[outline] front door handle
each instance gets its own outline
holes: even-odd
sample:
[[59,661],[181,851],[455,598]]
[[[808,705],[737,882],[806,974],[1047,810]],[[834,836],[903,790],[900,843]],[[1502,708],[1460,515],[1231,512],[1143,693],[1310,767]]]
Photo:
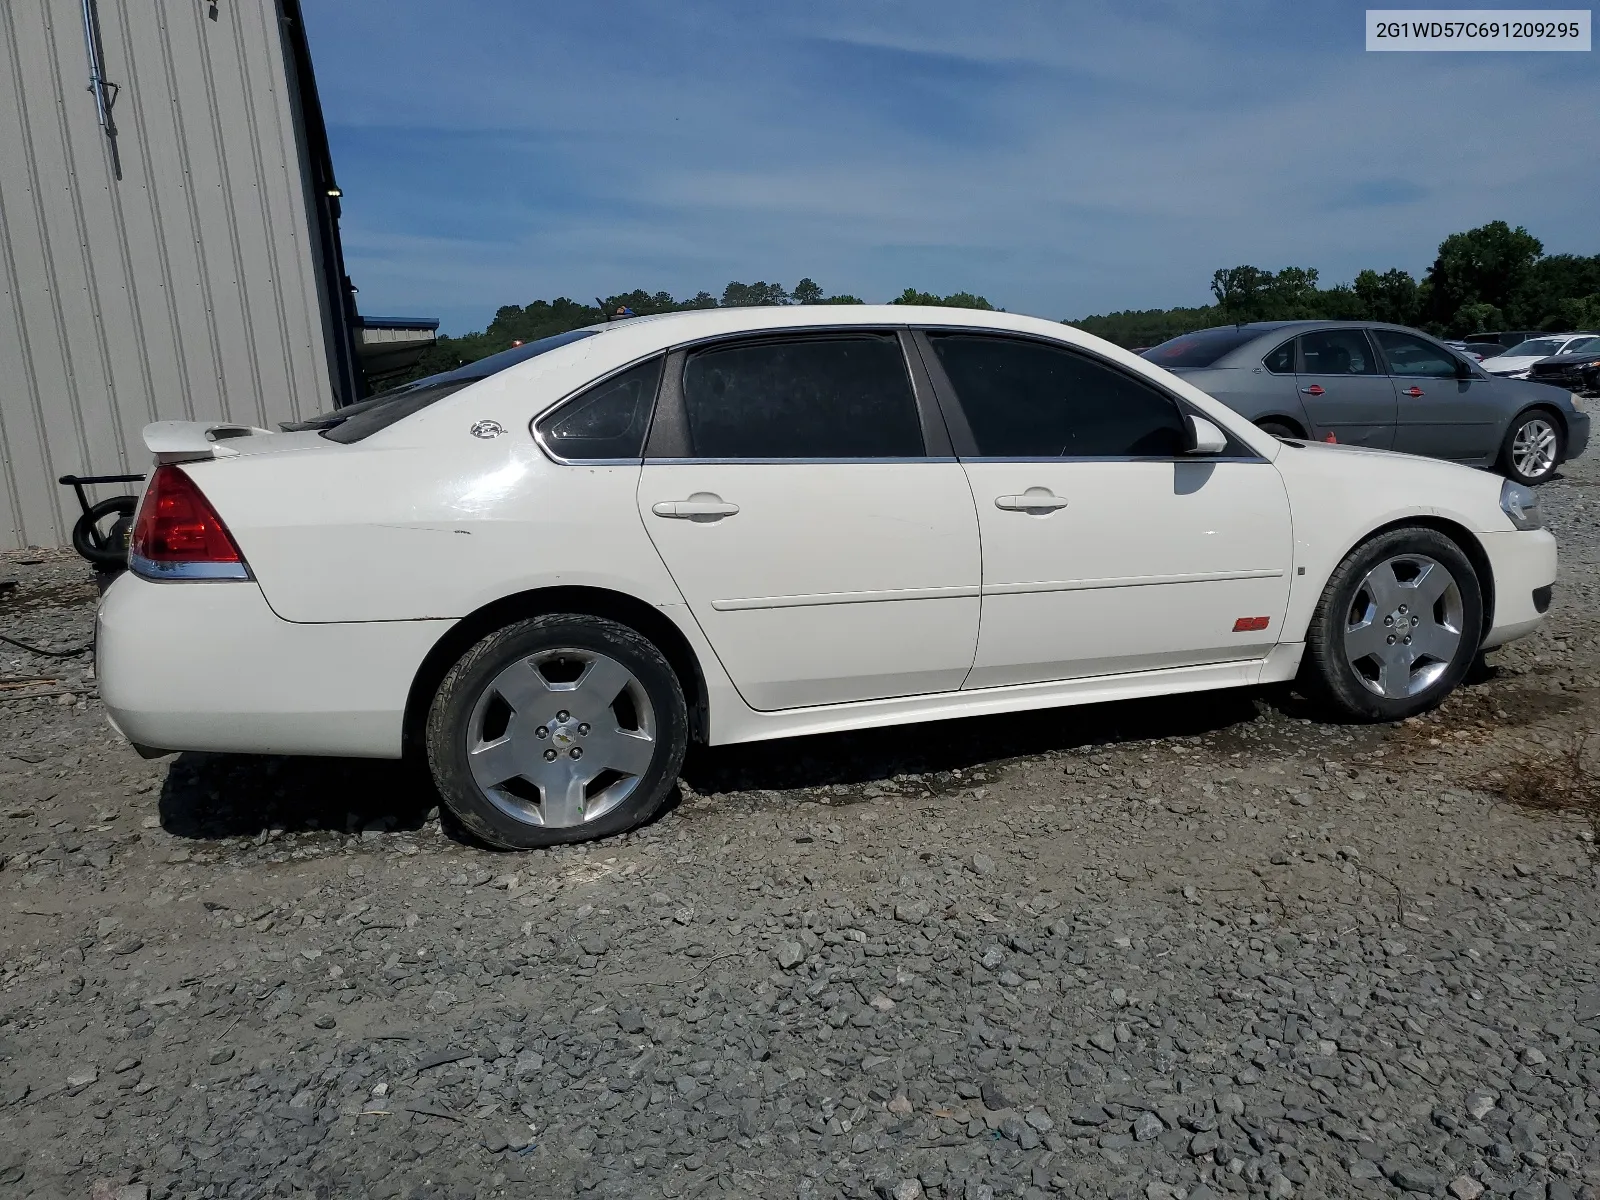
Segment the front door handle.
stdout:
[[1419,386],[1414,385],[1409,388],[1404,390],[1402,394],[1412,398],[1416,398],[1425,395],[1424,391],[1418,387]]
[[651,509],[655,515],[665,518],[699,520],[703,521],[720,519],[738,514],[740,509],[737,504],[725,501],[713,493],[696,492],[685,500],[655,503]]
[[995,506],[1002,510],[1041,513],[1062,509],[1068,506],[1068,499],[1053,495],[1048,489],[1034,488],[1021,495],[1006,495],[995,498]]
[[1320,396],[1325,394],[1325,389],[1317,384],[1313,384],[1300,390],[1304,394],[1314,396]]

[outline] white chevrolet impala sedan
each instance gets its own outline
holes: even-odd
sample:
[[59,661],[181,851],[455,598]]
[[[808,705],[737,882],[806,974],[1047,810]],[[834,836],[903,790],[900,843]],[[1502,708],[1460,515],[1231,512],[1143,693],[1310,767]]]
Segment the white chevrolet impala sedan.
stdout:
[[1533,631],[1550,604],[1557,554],[1531,490],[1465,467],[1395,454],[1276,439],[1147,361],[1066,326],[1009,314],[938,309],[821,306],[704,311],[634,319],[548,338],[280,432],[209,423],[160,423],[145,430],[157,464],[139,508],[127,572],[106,591],[97,620],[100,687],[114,724],[140,749],[360,756],[425,761],[447,805],[485,842],[530,848],[617,833],[648,819],[670,793],[689,740],[720,744],[1297,679],[1346,717],[1393,721],[1440,702],[1481,650]]

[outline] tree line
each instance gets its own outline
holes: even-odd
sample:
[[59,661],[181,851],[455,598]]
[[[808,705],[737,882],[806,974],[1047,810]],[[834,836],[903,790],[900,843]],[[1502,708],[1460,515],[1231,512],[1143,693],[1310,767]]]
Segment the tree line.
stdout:
[[[1112,312],[1065,322],[1126,347],[1148,346],[1193,330],[1224,323],[1300,319],[1378,320],[1416,327],[1447,337],[1503,330],[1600,330],[1600,255],[1544,254],[1543,244],[1523,227],[1495,221],[1445,238],[1431,267],[1419,280],[1401,268],[1361,270],[1352,282],[1322,288],[1317,268],[1290,266],[1274,272],[1249,265],[1216,270],[1209,285],[1215,302],[1204,306]],[[704,290],[681,301],[665,291],[633,290],[587,303],[566,297],[501,307],[485,330],[458,336],[441,335],[414,369],[385,383],[387,387],[449,369],[519,344],[593,324],[623,308],[637,315],[699,309],[769,305],[861,304],[862,299],[849,294],[829,295],[811,278],[802,278],[791,291],[778,282],[729,282],[718,297]],[[994,310],[987,298],[965,291],[943,296],[908,288],[889,303]]]
[[1193,330],[1223,323],[1294,319],[1377,320],[1420,328],[1443,338],[1506,330],[1600,330],[1600,256],[1545,255],[1542,242],[1523,228],[1497,221],[1445,237],[1431,266],[1420,280],[1401,268],[1361,270],[1352,282],[1321,288],[1317,268],[1291,266],[1275,272],[1248,265],[1216,270],[1211,281],[1213,305],[1117,312],[1068,322],[1124,346],[1148,346]]
[[[800,279],[791,292],[780,283],[729,281],[719,298],[703,290],[681,301],[665,291],[647,292],[641,289],[600,298],[592,305],[566,297],[500,307],[485,330],[459,336],[441,335],[412,370],[384,381],[383,389],[454,368],[518,344],[592,325],[623,309],[637,316],[701,309],[781,305],[843,305],[864,303],[859,297],[847,294],[829,295],[811,278]],[[993,310],[986,298],[965,291],[944,296],[908,288],[889,303]]]

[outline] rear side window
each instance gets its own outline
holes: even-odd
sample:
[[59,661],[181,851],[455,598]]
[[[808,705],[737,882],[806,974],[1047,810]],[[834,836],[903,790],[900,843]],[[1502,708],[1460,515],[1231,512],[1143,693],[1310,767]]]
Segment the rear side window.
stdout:
[[1301,349],[1305,374],[1356,375],[1375,375],[1380,373],[1364,333],[1358,329],[1340,329],[1311,332],[1301,336]]
[[1142,357],[1164,368],[1201,368],[1210,367],[1224,356],[1260,335],[1262,330],[1229,326],[1208,329],[1178,336],[1143,352]]
[[1457,374],[1459,360],[1444,350],[1414,336],[1393,331],[1380,329],[1373,331],[1387,359],[1390,375],[1405,377],[1452,378]]
[[1041,343],[976,335],[928,334],[959,399],[981,457],[1176,457],[1183,454],[1187,438],[1179,410],[1172,398],[1106,364],[1079,353]]
[[536,429],[545,447],[553,456],[567,461],[641,460],[664,358],[659,356],[595,384],[566,402],[537,423]]
[[1269,372],[1276,374],[1292,374],[1295,370],[1295,339],[1290,339],[1267,355],[1263,361],[1266,368]]
[[684,370],[683,394],[691,454],[699,458],[769,459],[921,457],[924,447],[915,399],[900,344],[896,336],[873,334],[769,341],[712,348],[690,353]]

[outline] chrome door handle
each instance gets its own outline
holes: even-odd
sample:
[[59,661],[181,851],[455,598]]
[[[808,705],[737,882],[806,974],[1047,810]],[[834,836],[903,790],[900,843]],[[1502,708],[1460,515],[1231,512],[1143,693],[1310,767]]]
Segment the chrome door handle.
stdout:
[[1312,384],[1299,390],[1304,394],[1315,396],[1320,396],[1325,394],[1325,390],[1319,384]]
[[719,496],[709,493],[696,493],[685,500],[655,503],[652,507],[652,512],[659,517],[681,519],[718,519],[738,514],[741,508],[736,504],[722,500]]
[[1425,393],[1419,386],[1413,385],[1400,393],[1412,398],[1424,397]]
[[1068,506],[1068,500],[1054,495],[1045,489],[1032,489],[1028,492],[1020,495],[1008,495],[997,497],[995,503],[997,508],[1008,511],[1043,512],[1058,510]]

